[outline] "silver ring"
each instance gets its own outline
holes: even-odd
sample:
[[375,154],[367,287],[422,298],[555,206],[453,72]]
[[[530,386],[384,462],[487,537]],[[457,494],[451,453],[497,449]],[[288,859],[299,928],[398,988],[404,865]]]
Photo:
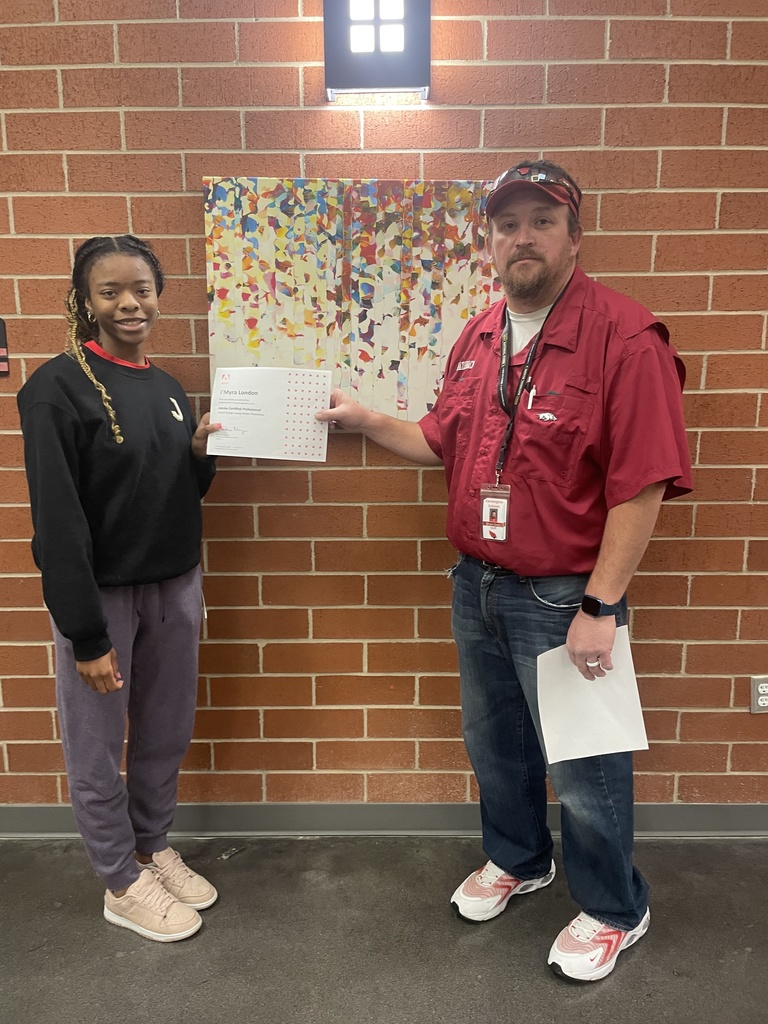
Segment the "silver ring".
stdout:
[[587,661],[585,663],[587,667],[591,668],[602,667],[599,658],[598,660],[593,662]]

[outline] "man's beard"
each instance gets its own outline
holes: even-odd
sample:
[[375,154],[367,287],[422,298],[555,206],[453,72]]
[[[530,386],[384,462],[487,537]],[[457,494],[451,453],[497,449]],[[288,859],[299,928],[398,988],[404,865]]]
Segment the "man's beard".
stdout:
[[[528,269],[522,274],[512,272],[515,265],[520,259],[508,263],[502,282],[505,291],[511,298],[530,300],[544,290],[551,282],[553,278],[553,272],[539,257],[528,257],[532,262],[528,264]],[[532,264],[536,260],[536,267]]]

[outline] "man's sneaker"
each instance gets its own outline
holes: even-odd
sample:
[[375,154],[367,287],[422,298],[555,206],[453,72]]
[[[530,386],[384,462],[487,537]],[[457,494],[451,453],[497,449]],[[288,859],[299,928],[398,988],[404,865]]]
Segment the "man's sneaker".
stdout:
[[526,880],[519,879],[509,874],[489,860],[484,867],[471,874],[456,890],[450,901],[459,917],[474,923],[487,921],[501,914],[512,896],[531,892],[549,885],[555,877],[555,863],[552,861],[549,873],[537,878]]
[[647,910],[641,922],[631,931],[623,931],[601,923],[583,911],[559,934],[550,951],[548,962],[555,974],[581,981],[597,981],[608,975],[614,968],[619,953],[633,945],[648,930],[651,911]]
[[151,863],[144,866],[158,879],[166,890],[180,903],[197,910],[206,909],[218,899],[218,892],[211,883],[188,867],[177,852],[170,848],[153,854]]
[[122,897],[118,897],[110,890],[106,891],[104,901],[104,918],[117,926],[128,928],[147,938],[162,942],[172,942],[187,938],[197,932],[203,923],[196,910],[180,903],[164,888],[155,874],[148,870],[143,870],[136,881],[128,888]]

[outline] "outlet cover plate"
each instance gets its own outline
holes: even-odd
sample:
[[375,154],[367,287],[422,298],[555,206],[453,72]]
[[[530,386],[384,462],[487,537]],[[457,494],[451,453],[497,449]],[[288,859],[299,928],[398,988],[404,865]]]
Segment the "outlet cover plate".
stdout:
[[768,713],[768,675],[751,676],[751,700],[750,709],[752,713]]

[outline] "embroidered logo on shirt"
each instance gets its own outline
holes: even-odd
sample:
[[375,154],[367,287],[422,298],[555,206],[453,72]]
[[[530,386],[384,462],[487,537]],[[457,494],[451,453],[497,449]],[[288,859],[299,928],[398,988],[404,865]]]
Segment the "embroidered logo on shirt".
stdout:
[[547,412],[542,412],[537,415],[537,418],[542,421],[554,422],[557,421],[557,417],[553,413]]
[[173,397],[168,397],[173,407],[171,411],[173,418],[180,422],[184,421],[183,420],[183,414],[177,402]]
[[473,368],[475,364],[475,360],[464,360],[466,361],[459,362],[456,367],[457,372]]

